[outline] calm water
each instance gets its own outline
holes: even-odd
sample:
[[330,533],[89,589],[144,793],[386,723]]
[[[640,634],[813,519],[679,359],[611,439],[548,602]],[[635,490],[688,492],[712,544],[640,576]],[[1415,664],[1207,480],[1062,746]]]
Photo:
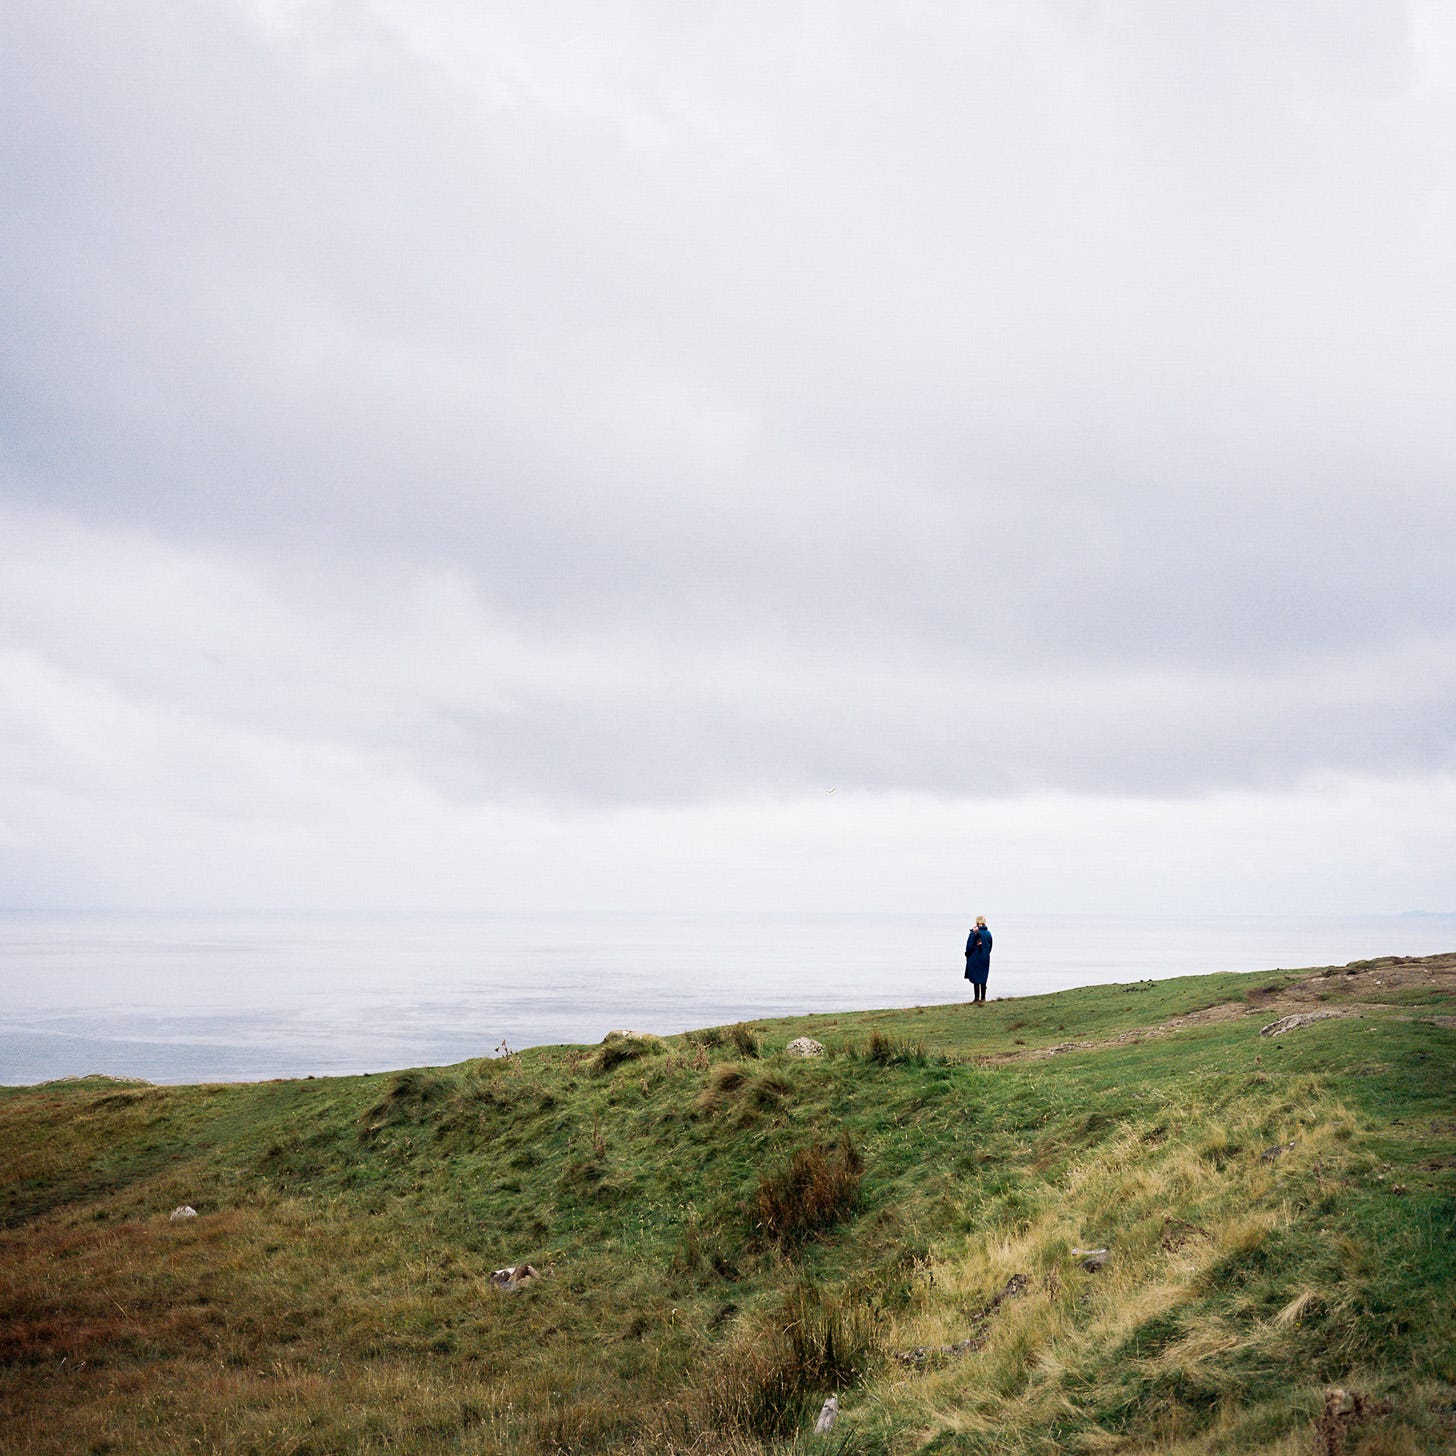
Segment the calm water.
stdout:
[[[0,913],[0,1085],[97,1072],[176,1082],[355,1073],[462,1060],[508,1046],[595,1041],[620,1026],[666,1033],[741,1019],[796,1013],[939,1003],[965,998],[961,955],[968,923],[962,915],[500,916],[463,918],[187,917]],[[992,996],[1014,996],[1084,985],[1212,971],[1324,965],[1384,954],[1426,954],[1456,949],[1456,916],[1356,917],[1340,921],[1255,918],[1237,922],[1030,916],[993,919]]]

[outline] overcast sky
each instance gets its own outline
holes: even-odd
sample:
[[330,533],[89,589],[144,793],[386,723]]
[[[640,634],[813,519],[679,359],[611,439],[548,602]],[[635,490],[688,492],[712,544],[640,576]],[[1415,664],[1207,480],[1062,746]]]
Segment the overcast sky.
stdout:
[[9,906],[1104,910],[1356,912],[1456,908],[1456,34],[1449,3],[1201,3],[483,3],[467,0],[12,0],[0,12],[0,902]]

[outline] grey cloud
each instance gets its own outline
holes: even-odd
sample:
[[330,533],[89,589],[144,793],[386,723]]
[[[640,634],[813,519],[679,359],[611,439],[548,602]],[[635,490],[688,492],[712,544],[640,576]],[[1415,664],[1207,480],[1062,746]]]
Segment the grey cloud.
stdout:
[[[4,492],[26,509],[88,521],[121,551],[134,530],[209,568],[264,582],[264,603],[185,633],[169,676],[139,640],[95,644],[55,627],[47,651],[131,694],[283,733],[336,735],[412,762],[447,794],[656,800],[840,781],[955,792],[1058,787],[1151,793],[1290,781],[1322,768],[1411,773],[1452,764],[1455,618],[1444,579],[1454,550],[1450,234],[1456,203],[1445,172],[1452,52],[1438,6],[1281,4],[1236,17],[1217,7],[1004,6],[593,12],[564,27],[530,6],[478,14],[443,6],[200,6],[156,0],[140,7],[13,5],[4,25]],[[501,657],[435,648],[443,623],[470,621]],[[456,580],[468,606],[403,608],[427,579]],[[258,664],[277,648],[284,666],[271,688]]]
[[[297,797],[311,761],[344,764],[347,776],[424,783],[447,803],[666,804],[847,786],[982,797],[1066,789],[1107,794],[1173,794],[1243,786],[1277,790],[1318,771],[1419,777],[1455,768],[1449,735],[1456,695],[1450,637],[1413,641],[1394,654],[1349,647],[1289,665],[1136,669],[1097,655],[1047,669],[995,659],[966,669],[923,650],[913,661],[887,639],[850,650],[786,633],[735,651],[703,640],[671,643],[598,625],[523,636],[493,614],[464,577],[260,577],[225,557],[204,558],[136,537],[126,540],[13,514],[3,524],[23,558],[0,589],[0,615],[31,648],[8,662],[4,741],[14,782],[135,787],[235,816]],[[66,571],[63,597],[46,586]]]

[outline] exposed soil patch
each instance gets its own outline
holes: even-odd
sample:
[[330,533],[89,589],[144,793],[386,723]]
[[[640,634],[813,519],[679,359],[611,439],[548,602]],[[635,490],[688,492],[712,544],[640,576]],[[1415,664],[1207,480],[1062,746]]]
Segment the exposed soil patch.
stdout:
[[1434,995],[1456,995],[1456,952],[1424,957],[1389,957],[1349,963],[1345,966],[1328,968],[1288,987],[1278,997],[1280,1004],[1320,1002],[1332,992],[1368,1004],[1382,1004],[1395,993],[1417,989],[1428,990]]

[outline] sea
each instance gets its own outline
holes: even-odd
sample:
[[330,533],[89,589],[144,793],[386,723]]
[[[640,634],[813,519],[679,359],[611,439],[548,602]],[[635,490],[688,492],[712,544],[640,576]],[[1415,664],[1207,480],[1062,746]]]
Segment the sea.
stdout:
[[[962,953],[969,922],[961,914],[502,914],[465,916],[177,915],[0,911],[0,1086],[98,1074],[182,1083],[341,1075],[456,1062],[542,1044],[593,1044],[613,1028],[668,1033],[772,1016],[948,1003],[967,999]],[[1019,997],[1074,987],[1214,972],[1321,966],[1384,955],[1421,955],[1456,950],[1456,915],[1193,918],[1032,915],[993,917],[992,997]]]

